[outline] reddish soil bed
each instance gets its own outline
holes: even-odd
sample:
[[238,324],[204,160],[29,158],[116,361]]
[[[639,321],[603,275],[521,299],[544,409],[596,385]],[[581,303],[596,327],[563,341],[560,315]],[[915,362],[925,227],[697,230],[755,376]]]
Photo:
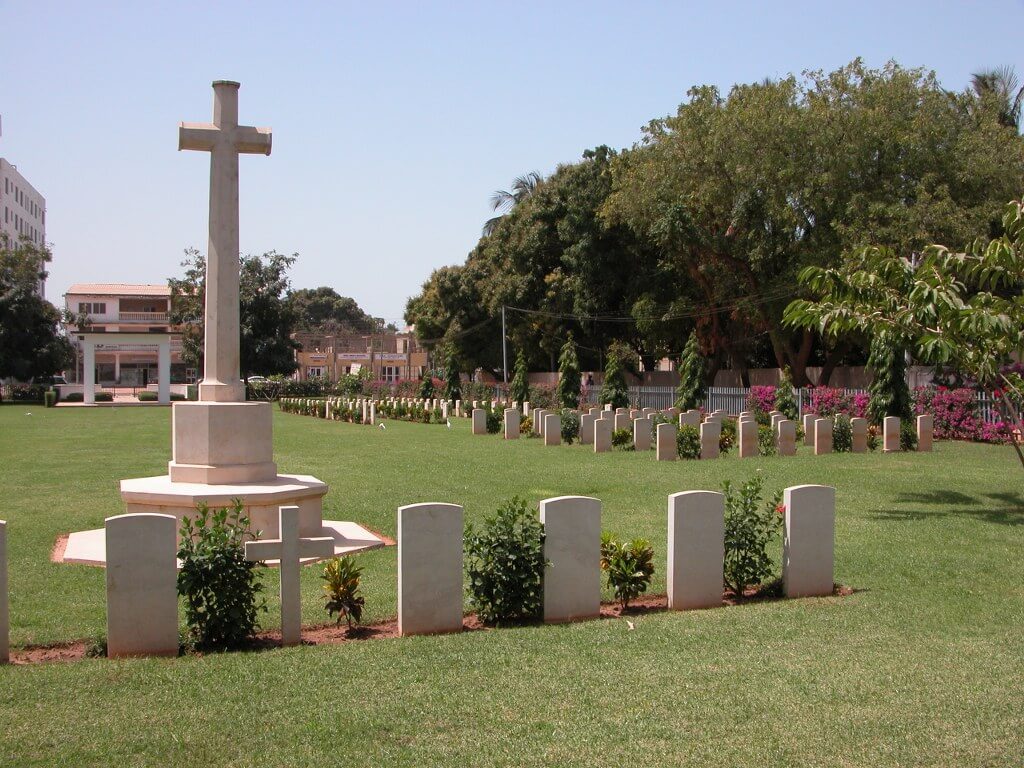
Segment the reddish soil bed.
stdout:
[[[327,624],[303,626],[303,645],[329,645],[370,640],[399,638],[397,618],[385,621],[349,628],[345,625]],[[61,644],[30,646],[12,649],[10,656],[12,664],[20,665],[38,663],[75,661],[85,658],[89,642],[81,640]],[[628,616],[638,616],[667,611],[667,595],[644,595],[632,601],[625,610],[617,603],[601,603],[600,619],[616,619]],[[782,599],[781,591],[776,584],[762,588],[753,588],[746,590],[742,601],[737,601],[731,590],[723,592],[723,603],[727,605]],[[242,650],[257,651],[278,648],[281,642],[280,630],[261,631],[249,646]],[[491,631],[473,614],[466,614],[463,623],[463,631]],[[857,591],[850,587],[836,584],[833,595],[844,597]]]

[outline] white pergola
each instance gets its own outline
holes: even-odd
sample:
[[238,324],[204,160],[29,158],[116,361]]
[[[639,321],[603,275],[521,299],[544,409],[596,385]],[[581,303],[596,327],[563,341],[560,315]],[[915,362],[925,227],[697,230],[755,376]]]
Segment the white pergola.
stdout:
[[84,364],[83,376],[84,392],[83,399],[85,404],[95,404],[96,377],[95,368],[95,355],[97,343],[107,348],[124,344],[155,346],[158,351],[158,403],[170,404],[170,347],[171,333],[89,332],[76,334],[82,345]]

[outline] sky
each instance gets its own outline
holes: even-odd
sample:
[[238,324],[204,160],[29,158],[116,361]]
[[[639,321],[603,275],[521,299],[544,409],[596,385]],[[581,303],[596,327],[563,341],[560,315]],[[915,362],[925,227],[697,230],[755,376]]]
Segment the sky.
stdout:
[[931,2],[485,2],[80,2],[0,0],[0,155],[16,166],[47,200],[47,238],[54,250],[46,296],[58,304],[72,282],[161,282],[180,273],[184,248],[207,249],[208,154],[177,151],[177,123],[212,121],[212,80],[240,80],[240,123],[273,128],[273,155],[241,157],[241,252],[298,253],[291,275],[293,288],[331,286],[376,316],[400,322],[406,302],[438,266],[462,263],[478,239],[492,193],[530,170],[546,174],[600,143],[621,149],[637,142],[647,121],[674,112],[692,85],[712,83],[727,91],[732,84],[843,65],[858,56],[875,68],[889,60],[936,70],[945,88],[963,89],[977,70],[1011,64],[1024,76],[1020,31],[1024,26],[1024,1]]

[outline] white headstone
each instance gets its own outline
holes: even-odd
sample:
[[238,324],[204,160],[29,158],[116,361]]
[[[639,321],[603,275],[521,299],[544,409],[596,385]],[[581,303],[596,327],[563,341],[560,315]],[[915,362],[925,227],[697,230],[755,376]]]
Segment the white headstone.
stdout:
[[625,430],[629,430],[631,426],[630,416],[624,409],[620,409],[621,412],[616,412],[614,419],[614,431]]
[[701,451],[700,456],[701,460],[718,458],[720,454],[721,421],[716,420],[706,421],[700,425],[700,435]]
[[688,491],[669,495],[668,500],[668,559],[667,574],[668,606],[671,611],[718,606],[722,603],[724,576],[724,497],[721,493],[706,491]]
[[518,409],[510,408],[504,410],[504,439],[508,440],[519,439],[520,435],[520,426],[519,413]]
[[648,451],[651,446],[651,439],[652,435],[651,430],[651,418],[643,417],[634,419],[633,424],[634,445],[635,451]]
[[8,576],[6,521],[0,520],[0,663],[7,663],[9,659],[9,599]]
[[751,418],[741,419],[738,424],[738,431],[739,453],[740,458],[758,457],[759,453],[758,432],[759,426],[755,420]]
[[545,409],[534,409],[533,414],[533,430],[534,434],[543,435],[544,423],[544,417],[547,412]]
[[852,439],[851,453],[865,453],[868,449],[867,443],[868,429],[868,421],[864,418],[855,417],[850,420]]
[[440,503],[422,503],[399,507],[397,516],[398,600],[399,635],[461,632],[463,619],[463,508],[459,505]]
[[107,652],[109,657],[156,655],[177,656],[179,647],[176,554],[177,519],[173,515],[155,514],[128,514],[106,518],[105,523],[107,622]]
[[815,444],[814,435],[814,424],[817,419],[817,415],[809,412],[803,414],[804,445],[808,446],[812,446]]
[[918,445],[917,450],[920,452],[931,452],[933,447],[933,416],[930,414],[922,414],[917,417],[917,427]]
[[824,455],[832,453],[833,449],[833,423],[831,419],[827,418],[816,418],[813,423],[814,451],[815,455]]
[[487,433],[486,424],[486,412],[484,409],[474,408],[472,412],[472,435],[482,435]]
[[245,558],[250,561],[279,560],[281,629],[282,645],[295,645],[301,642],[301,615],[300,560],[331,557],[334,553],[334,539],[330,537],[301,538],[299,530],[299,506],[280,506],[279,511],[279,539],[263,539],[245,542]]
[[545,529],[544,556],[547,562],[544,579],[544,621],[559,622],[598,616],[600,612],[600,568],[601,502],[593,497],[565,496],[540,501],[540,520]]
[[678,458],[677,437],[677,431],[673,424],[667,423],[659,423],[656,428],[656,461],[674,461]]
[[592,445],[594,440],[594,431],[595,415],[592,413],[585,413],[580,416],[580,445]]
[[613,420],[609,418],[601,418],[594,421],[594,439],[593,444],[595,453],[606,452],[611,451],[611,441]]
[[778,423],[776,439],[777,443],[777,451],[780,456],[792,456],[796,454],[796,421],[785,419]]
[[786,488],[784,492],[785,522],[783,553],[783,584],[786,597],[796,597],[832,595],[834,586],[834,540],[835,488],[811,484]]
[[680,427],[685,425],[692,426],[696,428],[700,426],[701,422],[700,411],[692,409],[678,415],[678,422]]
[[556,446],[561,444],[561,416],[557,413],[545,413],[544,420],[545,420],[543,437],[545,446]]
[[897,452],[901,450],[900,432],[901,427],[899,417],[889,416],[884,418],[883,427],[883,451],[887,453],[892,452]]

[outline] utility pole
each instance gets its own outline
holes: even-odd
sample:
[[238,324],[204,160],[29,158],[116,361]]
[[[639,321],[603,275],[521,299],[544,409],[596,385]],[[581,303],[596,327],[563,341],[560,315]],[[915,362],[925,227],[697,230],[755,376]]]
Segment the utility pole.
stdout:
[[502,341],[503,363],[503,380],[506,387],[508,383],[507,349],[506,320],[505,304],[502,307]]

